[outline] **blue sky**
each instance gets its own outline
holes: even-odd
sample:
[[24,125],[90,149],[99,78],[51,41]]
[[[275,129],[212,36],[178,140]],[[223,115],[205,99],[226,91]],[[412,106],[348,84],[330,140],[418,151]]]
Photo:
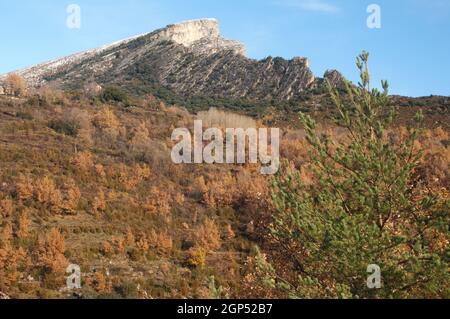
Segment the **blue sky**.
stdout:
[[[414,96],[431,95],[450,95],[450,0],[231,0],[130,0],[126,1],[112,0],[1,0],[0,5],[0,38],[3,46],[0,52],[0,74],[62,56],[92,48],[141,33],[145,33],[172,23],[190,19],[213,17],[220,21],[222,32],[226,37],[241,41],[246,45],[249,57],[260,59],[270,55],[291,58],[295,56],[304,56],[310,59],[311,67],[316,75],[322,76],[326,69],[333,68],[340,70],[348,79],[357,80],[357,74],[354,64],[355,56],[364,49],[371,53],[371,67],[374,80],[388,79],[391,85],[391,93]],[[81,29],[69,29],[66,25],[67,16],[66,9],[69,4],[78,4],[81,8]],[[366,21],[369,15],[366,11],[368,4],[377,3],[381,9],[381,29],[368,29]]]

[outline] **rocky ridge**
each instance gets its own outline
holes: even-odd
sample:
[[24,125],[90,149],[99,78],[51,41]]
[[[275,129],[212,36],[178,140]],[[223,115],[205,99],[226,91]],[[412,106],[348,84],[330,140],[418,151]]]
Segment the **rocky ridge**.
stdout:
[[245,47],[237,41],[226,39],[221,35],[218,21],[214,19],[200,19],[174,24],[147,34],[137,36],[95,49],[73,55],[38,65],[16,72],[27,80],[29,86],[38,87],[48,83],[55,83],[67,88],[79,88],[91,83],[118,86],[135,93],[154,93],[164,89],[183,97],[197,97],[241,99],[288,100],[298,98],[304,91],[317,87],[321,81],[315,77],[309,67],[308,58],[296,57],[291,60],[269,57],[262,60],[247,59]]

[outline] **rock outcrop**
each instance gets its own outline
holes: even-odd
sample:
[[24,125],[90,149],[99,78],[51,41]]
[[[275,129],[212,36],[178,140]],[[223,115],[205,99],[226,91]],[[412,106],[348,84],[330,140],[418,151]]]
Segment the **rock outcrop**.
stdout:
[[220,33],[219,22],[215,19],[202,19],[198,20],[191,20],[172,25],[170,25],[156,33],[155,39],[169,40],[182,45],[186,47],[191,48],[196,52],[202,54],[213,54],[225,50],[229,50],[241,55],[245,56],[246,52],[245,47],[239,42],[223,38]]
[[324,75],[324,79],[326,79],[330,82],[333,87],[341,88],[341,89],[345,88],[345,79],[344,77],[339,71],[335,70],[327,70]]

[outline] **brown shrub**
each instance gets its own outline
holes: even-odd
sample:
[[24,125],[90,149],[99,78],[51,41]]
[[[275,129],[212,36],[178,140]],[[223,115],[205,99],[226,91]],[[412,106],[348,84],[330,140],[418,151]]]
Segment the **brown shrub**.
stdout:
[[102,251],[103,255],[104,255],[109,257],[113,255],[114,251],[114,249],[112,245],[108,242],[104,242],[103,244]]
[[185,197],[183,193],[179,192],[175,192],[175,194],[173,196],[173,202],[178,205],[183,205],[185,202]]
[[16,184],[16,195],[18,199],[24,201],[32,198],[34,193],[33,190],[33,186],[32,179],[28,176],[21,174],[17,183]]
[[253,118],[237,114],[216,109],[217,108],[212,108],[207,111],[201,112],[198,113],[197,118],[203,121],[203,125],[206,127],[215,127],[224,129],[229,128],[243,128],[241,129],[256,128],[257,124]]
[[153,228],[152,230],[149,237],[149,243],[152,248],[164,250],[171,250],[173,247],[173,240],[171,236],[166,232],[157,233]]
[[152,187],[150,194],[143,205],[143,207],[147,213],[157,215],[166,216],[170,213],[171,209],[170,202],[170,196],[167,192],[163,191],[156,187]]
[[3,238],[1,238],[3,243],[6,244],[10,243],[10,242],[13,238],[13,228],[11,223],[9,222],[7,222],[5,226],[3,228],[1,236]]
[[71,164],[75,166],[78,171],[82,173],[86,173],[90,171],[94,166],[94,162],[92,154],[88,151],[82,151],[84,152],[79,152],[72,157],[71,162],[70,160]]
[[106,279],[105,275],[101,272],[96,271],[94,278],[94,282],[95,288],[98,293],[107,293],[111,291],[111,285]]
[[224,231],[224,235],[225,239],[229,239],[228,240],[235,238],[235,233],[232,228],[231,225],[227,224]]
[[48,272],[53,273],[63,273],[68,263],[64,255],[65,249],[65,241],[63,236],[58,229],[52,228],[48,234],[44,236],[39,236],[38,243],[36,249],[36,253],[38,261]]
[[96,292],[100,294],[107,293],[111,292],[112,288],[112,284],[103,273],[102,271],[97,270],[92,274],[88,275],[85,281],[86,286],[93,288]]
[[31,221],[29,218],[27,213],[25,212],[20,215],[18,222],[18,229],[16,233],[17,237],[21,239],[27,238],[29,235],[29,227],[31,223]]
[[101,180],[105,180],[106,178],[106,174],[104,168],[105,167],[101,164],[96,164],[94,168],[95,168],[95,171],[97,175]]
[[418,176],[430,186],[435,185],[441,187],[450,188],[450,146],[445,143],[448,139],[448,133],[440,128],[432,130],[426,130],[426,134],[417,143],[416,148],[423,147],[423,157],[417,172]]
[[116,249],[117,253],[122,254],[124,254],[126,251],[126,239],[124,238],[118,238],[120,239],[116,239],[114,242]]
[[138,250],[139,251],[144,254],[147,253],[150,247],[150,245],[146,234],[145,233],[141,233],[138,237],[137,241],[136,242],[136,247]]
[[131,227],[128,226],[126,235],[125,240],[125,242],[126,246],[130,246],[134,245],[135,242],[135,238],[132,230]]
[[12,200],[8,198],[6,199],[0,200],[0,217],[7,218],[11,216],[13,214],[14,210],[14,205]]
[[235,202],[241,207],[245,208],[249,214],[255,214],[258,210],[263,209],[267,210],[269,208],[271,201],[271,197],[269,184],[267,178],[258,173],[244,170],[240,172],[236,178],[235,186],[233,187],[238,191],[235,191]]
[[55,84],[48,84],[44,85],[38,89],[36,91],[37,95],[46,103],[55,104],[59,102],[65,102],[66,98],[63,91],[61,91],[57,83]]
[[107,206],[104,192],[101,189],[97,191],[97,195],[94,198],[92,204],[94,212],[105,211]]
[[120,183],[125,189],[129,191],[135,189],[139,184],[148,179],[151,175],[151,171],[148,165],[144,164],[143,165],[135,164],[131,169],[131,173],[125,165],[121,164],[118,169],[117,174]]
[[34,193],[35,199],[40,203],[45,205],[54,213],[60,213],[60,209],[62,206],[63,197],[60,191],[56,186],[53,180],[49,176],[45,176],[37,180],[35,184]]
[[11,246],[10,242],[7,243],[2,246],[4,247],[0,247],[0,289],[4,290],[8,289],[16,283],[18,279],[19,274],[17,270],[18,265],[17,256],[14,247]]
[[138,127],[134,128],[131,139],[130,144],[133,151],[141,151],[145,150],[149,147],[150,141],[150,133],[144,122],[142,122]]
[[105,106],[103,109],[96,113],[93,119],[93,125],[97,128],[103,133],[112,138],[116,138],[120,135],[124,134],[125,132],[124,128],[121,126],[120,122],[113,111],[113,110]]
[[27,88],[27,84],[25,80],[19,75],[15,73],[11,73],[9,74],[8,74],[5,80],[5,92],[8,94],[16,96],[22,96],[26,94]]
[[207,251],[218,250],[221,246],[221,241],[219,229],[214,221],[210,219],[206,219],[201,225],[196,228],[195,233],[195,239],[198,246],[205,249]]
[[[202,196],[203,202],[208,206],[212,208],[231,206],[239,194],[237,192],[237,184],[235,178],[231,174],[227,174],[221,176],[217,179],[210,181],[205,185],[199,185],[199,186],[203,193]],[[202,182],[200,179],[200,183]]]
[[78,127],[78,132],[77,136],[85,145],[89,147],[93,145],[93,140],[92,136],[93,134],[92,119],[89,113],[85,110],[77,108],[70,108],[64,112],[63,118],[67,122],[73,123]]
[[80,190],[76,184],[74,180],[70,179],[68,182],[63,185],[63,189],[64,195],[63,205],[62,205],[64,209],[70,211],[74,211],[77,209],[79,202],[81,198],[81,194]]

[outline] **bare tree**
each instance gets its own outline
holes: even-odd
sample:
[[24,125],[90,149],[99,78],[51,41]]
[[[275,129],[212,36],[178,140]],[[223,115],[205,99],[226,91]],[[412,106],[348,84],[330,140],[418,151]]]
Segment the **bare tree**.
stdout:
[[15,73],[9,73],[5,81],[5,93],[11,95],[18,96],[22,96],[26,94],[27,89],[27,85],[25,80],[19,75]]

